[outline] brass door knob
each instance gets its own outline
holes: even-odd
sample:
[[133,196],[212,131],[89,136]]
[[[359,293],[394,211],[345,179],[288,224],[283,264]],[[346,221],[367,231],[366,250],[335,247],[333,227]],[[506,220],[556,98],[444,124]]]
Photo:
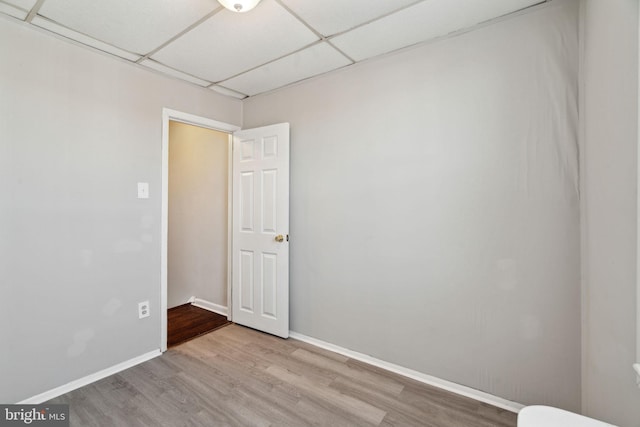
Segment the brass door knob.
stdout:
[[277,235],[275,238],[276,241],[279,242],[283,242],[284,240],[284,236],[282,235]]

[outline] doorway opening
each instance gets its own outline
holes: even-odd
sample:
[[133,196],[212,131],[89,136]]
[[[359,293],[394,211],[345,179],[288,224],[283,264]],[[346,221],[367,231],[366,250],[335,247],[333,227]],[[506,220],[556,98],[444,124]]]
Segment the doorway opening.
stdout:
[[164,109],[163,113],[162,180],[162,260],[161,283],[161,351],[167,351],[169,320],[168,309],[173,309],[172,321],[177,322],[179,340],[188,340],[190,334],[197,335],[225,324],[232,319],[231,306],[231,174],[232,132],[240,129],[235,126],[172,110]]
[[167,285],[168,317],[168,347],[181,343],[227,324],[228,232],[229,133],[174,121],[169,122],[168,246],[168,281]]

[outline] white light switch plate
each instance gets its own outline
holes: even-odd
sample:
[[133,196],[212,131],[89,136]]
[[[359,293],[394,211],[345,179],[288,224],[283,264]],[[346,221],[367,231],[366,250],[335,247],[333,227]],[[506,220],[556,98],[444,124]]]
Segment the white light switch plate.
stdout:
[[138,197],[140,199],[148,199],[149,197],[149,184],[145,182],[139,182],[137,183]]

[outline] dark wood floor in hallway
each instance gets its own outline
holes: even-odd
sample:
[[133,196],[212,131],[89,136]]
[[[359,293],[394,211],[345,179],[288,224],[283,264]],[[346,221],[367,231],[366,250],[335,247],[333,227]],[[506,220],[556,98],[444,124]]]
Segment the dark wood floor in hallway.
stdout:
[[167,346],[171,347],[187,341],[203,334],[208,333],[223,326],[230,324],[226,316],[221,315],[195,306],[191,304],[184,304],[168,310],[168,321]]
[[293,339],[284,340],[236,325],[230,325],[172,348],[161,356],[55,399],[50,403],[69,403],[72,426],[325,426],[469,426],[478,427],[489,426],[512,427],[516,425],[516,414],[441,390]]

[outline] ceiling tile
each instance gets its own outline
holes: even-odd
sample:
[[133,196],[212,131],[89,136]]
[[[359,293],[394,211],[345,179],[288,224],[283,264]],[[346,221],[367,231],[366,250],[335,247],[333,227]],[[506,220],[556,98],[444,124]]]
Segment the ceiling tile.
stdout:
[[220,6],[216,0],[108,0],[91,1],[85,0],[46,0],[38,13],[79,32],[129,51],[142,54],[147,54]]
[[200,86],[208,86],[212,83],[189,75],[165,66],[153,60],[146,59],[140,62],[140,64],[146,67],[150,68],[168,75],[174,77],[193,83]]
[[225,10],[217,14],[157,52],[152,57],[160,62],[193,75],[215,82],[220,81],[295,51],[318,40],[317,36],[273,0],[263,0],[257,7],[249,12],[240,14]]
[[32,9],[35,4],[37,0],[1,0],[5,3],[18,7],[27,11],[28,12]]
[[313,46],[226,81],[222,83],[225,87],[250,95],[254,95],[274,89],[351,64],[351,62],[327,43],[320,43]]
[[320,33],[326,36],[332,35],[352,28],[416,2],[415,0],[323,0],[282,0],[290,9]]
[[542,2],[541,0],[459,0],[455,1],[447,0],[430,0],[425,1],[349,32],[331,39],[332,43],[356,60],[361,60],[392,51],[407,46],[448,34],[521,9]]
[[28,14],[29,13],[21,9],[5,3],[0,2],[0,13],[3,13],[18,19],[24,20]]
[[139,60],[142,57],[107,44],[69,29],[56,23],[37,16],[33,19],[32,24],[81,43],[95,48],[102,51],[133,61]]

